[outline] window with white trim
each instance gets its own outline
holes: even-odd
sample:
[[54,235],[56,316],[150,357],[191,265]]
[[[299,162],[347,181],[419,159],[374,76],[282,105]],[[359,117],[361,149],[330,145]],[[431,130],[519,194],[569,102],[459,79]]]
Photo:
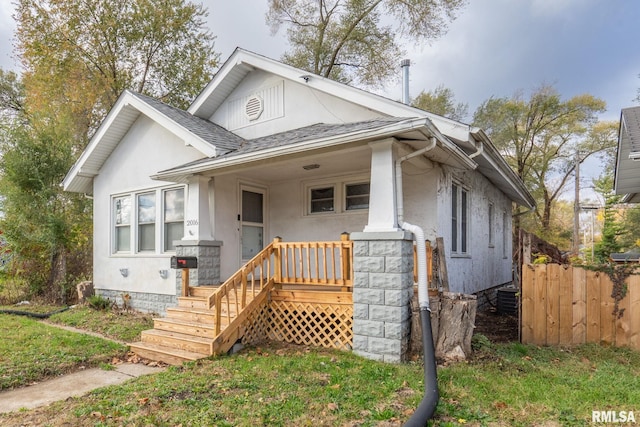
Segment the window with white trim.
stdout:
[[114,204],[113,202],[114,210],[115,225],[114,236],[114,252],[130,252],[131,220],[131,196],[122,196],[114,198]]
[[345,184],[345,210],[349,211],[352,210],[369,209],[369,204],[370,184],[368,182],[364,183]]
[[148,190],[112,196],[113,221],[112,236],[112,253],[160,253],[175,250],[174,241],[182,239],[184,235],[184,219],[185,215],[184,188],[176,188]]
[[155,241],[156,229],[155,225],[156,219],[156,195],[154,192],[137,194],[137,198],[138,244],[137,248],[138,252],[155,251]]
[[509,219],[507,211],[505,210],[502,215],[503,221],[503,258],[508,258],[509,252],[508,254],[509,241],[508,239],[512,238],[512,234],[511,230],[509,226]]
[[364,174],[358,174],[345,177],[338,177],[328,178],[308,182],[303,184],[303,189],[305,196],[305,206],[303,215],[340,214],[354,214],[363,212],[369,208],[370,190],[369,176]]
[[315,188],[310,188],[310,204],[309,213],[318,213],[335,212],[335,197],[334,199],[335,187],[333,186],[325,186],[327,187]]
[[493,203],[489,203],[488,206],[488,243],[489,247],[494,247],[494,207]]
[[180,189],[163,190],[163,202],[164,210],[163,214],[164,230],[164,251],[174,251],[175,249],[174,241],[182,239],[184,232],[184,188],[178,188]]
[[452,237],[451,246],[451,251],[455,254],[467,254],[468,250],[468,191],[458,184],[454,183],[452,185],[451,210],[452,215],[451,228]]

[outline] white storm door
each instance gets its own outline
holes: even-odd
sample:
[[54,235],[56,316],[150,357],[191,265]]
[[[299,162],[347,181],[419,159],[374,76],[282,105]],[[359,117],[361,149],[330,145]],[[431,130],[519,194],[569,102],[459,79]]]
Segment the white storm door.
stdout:
[[240,225],[241,237],[241,254],[242,262],[244,263],[252,258],[262,250],[264,246],[264,234],[265,226],[264,222],[265,214],[265,201],[266,191],[264,190],[251,187],[241,187]]

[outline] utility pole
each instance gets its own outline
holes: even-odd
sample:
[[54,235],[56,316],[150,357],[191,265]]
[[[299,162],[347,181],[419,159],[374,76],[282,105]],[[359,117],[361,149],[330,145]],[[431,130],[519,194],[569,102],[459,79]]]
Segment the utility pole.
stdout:
[[579,255],[580,244],[580,221],[579,219],[580,211],[580,155],[577,151],[575,161],[575,182],[574,211],[573,234],[573,244],[572,251],[576,257]]

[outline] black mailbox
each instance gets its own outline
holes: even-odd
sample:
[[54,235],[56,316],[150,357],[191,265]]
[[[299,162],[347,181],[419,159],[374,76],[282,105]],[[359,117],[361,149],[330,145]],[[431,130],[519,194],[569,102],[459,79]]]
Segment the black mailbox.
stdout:
[[176,269],[182,269],[197,268],[197,257],[191,256],[171,256],[171,268]]

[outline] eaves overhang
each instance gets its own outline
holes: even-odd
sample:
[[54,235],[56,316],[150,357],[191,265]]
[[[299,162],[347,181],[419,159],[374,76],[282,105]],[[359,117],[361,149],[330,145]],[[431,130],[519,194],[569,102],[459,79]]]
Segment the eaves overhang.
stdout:
[[474,159],[479,165],[478,169],[484,175],[495,185],[511,198],[511,200],[528,209],[533,209],[536,204],[535,200],[522,181],[508,164],[497,150],[486,133],[481,128],[470,128],[470,134],[479,144],[476,151],[477,155],[472,154]]
[[623,108],[621,112],[616,159],[616,165],[614,175],[614,192],[619,195],[623,195],[623,202],[634,203],[639,202],[640,186],[640,107]]
[[185,182],[189,176],[201,174],[214,174],[218,171],[234,167],[250,166],[256,162],[307,152],[356,143],[364,143],[387,138],[405,139],[404,135],[419,133],[423,142],[432,137],[437,139],[437,146],[442,153],[436,161],[456,167],[474,170],[478,165],[472,160],[459,148],[437,130],[427,118],[421,117],[419,118],[411,118],[374,129],[370,129],[308,140],[246,153],[235,154],[232,152],[218,158],[207,159],[159,172],[151,177],[152,179],[175,182]]
[[193,147],[208,157],[214,157],[219,154],[215,146],[194,134],[131,92],[126,90],[121,95],[96,132],[83,152],[65,177],[61,185],[65,191],[91,194],[93,190],[93,179],[124,136],[141,115],[148,117],[174,134],[188,145]]

